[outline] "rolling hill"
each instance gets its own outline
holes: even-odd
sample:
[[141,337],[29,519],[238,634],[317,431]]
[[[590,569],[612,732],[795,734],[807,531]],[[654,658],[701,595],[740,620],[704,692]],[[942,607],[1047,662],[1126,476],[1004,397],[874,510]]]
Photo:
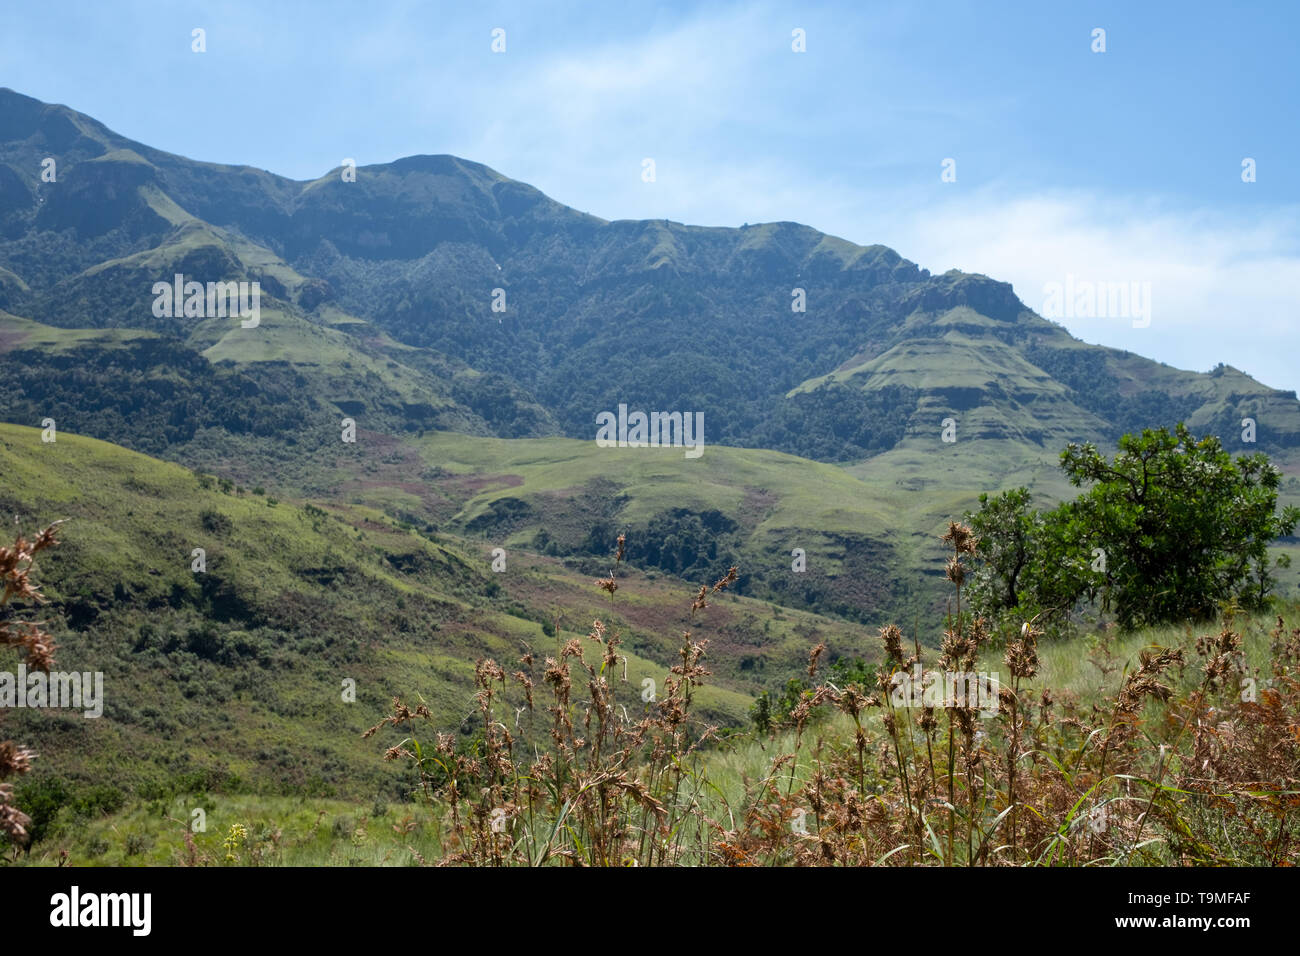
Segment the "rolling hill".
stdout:
[[[798,606],[829,600],[837,612],[873,622],[928,606],[907,596],[912,582],[934,571],[934,536],[944,520],[971,506],[979,492],[1028,482],[1045,501],[1066,491],[1053,466],[1062,445],[1077,439],[1109,445],[1126,431],[1183,420],[1239,451],[1264,450],[1293,472],[1300,443],[1300,401],[1224,365],[1204,374],[1178,370],[1130,353],[1084,344],[1022,305],[1006,282],[955,272],[934,276],[884,246],[859,246],[792,222],[712,229],[664,221],[607,221],[571,209],[480,164],[449,156],[418,156],[295,182],[262,170],[193,161],[129,140],[78,112],[0,89],[0,419],[32,426],[52,417],[59,427],[287,495],[369,503],[405,520],[578,558],[603,554],[616,524],[676,537],[672,548],[634,554],[640,565],[680,574],[712,573],[733,557],[755,570],[742,586]],[[660,466],[594,448],[595,416],[620,405],[704,413],[709,463],[679,461],[671,495],[660,495],[641,475]],[[154,314],[154,285],[178,274],[197,282],[259,282],[260,323],[248,329],[232,318]],[[502,467],[514,490],[469,485],[438,457],[449,445],[473,467]],[[798,588],[778,571],[802,534],[818,560]],[[783,453],[785,457],[750,456],[737,470],[722,446]],[[597,507],[584,504],[599,479],[617,492]],[[339,445],[344,418],[356,422],[357,446]],[[694,540],[707,533],[721,541],[712,558]],[[1256,420],[1255,445],[1240,440],[1245,417]],[[791,511],[790,501],[817,499],[819,508]],[[833,482],[817,461],[844,469]]]
[[[491,655],[508,666],[527,651],[541,659],[571,637],[582,637],[597,618],[623,635],[627,675],[621,693],[629,706],[640,706],[641,679],[665,680],[684,628],[709,639],[713,679],[699,700],[704,715],[722,726],[744,726],[755,694],[799,668],[812,645],[824,640],[833,656],[872,654],[863,627],[745,597],[717,596],[707,614],[691,619],[692,587],[671,576],[620,573],[623,586],[611,599],[588,576],[553,557],[507,548],[507,573],[492,572],[493,549],[457,535],[426,533],[365,506],[283,500],[96,440],[66,434],[47,444],[37,429],[0,424],[0,511],[25,528],[62,519],[61,545],[41,557],[39,579],[48,602],[39,615],[58,642],[60,667],[105,673],[104,720],[86,720],[76,713],[12,711],[5,730],[57,755],[61,774],[84,786],[110,780],[123,791],[152,793],[195,784],[365,799],[381,793],[397,799],[405,782],[389,773],[362,734],[396,695],[422,698],[445,726],[469,737],[474,660]],[[343,681],[355,681],[355,703],[343,701]],[[0,669],[13,670],[11,651],[0,651]],[[202,570],[195,570],[195,548],[203,549]],[[525,739],[546,729],[520,728]]]
[[[706,410],[712,443],[773,449],[825,461],[860,461],[912,439],[936,439],[946,416],[957,421],[960,436],[1027,443],[1051,453],[1069,439],[1113,441],[1130,429],[1185,420],[1226,436],[1237,433],[1241,417],[1255,417],[1260,450],[1289,452],[1300,440],[1300,402],[1231,369],[1188,373],[1127,353],[1085,344],[1022,305],[1006,282],[957,272],[934,276],[884,246],[859,246],[792,222],[712,229],[664,221],[607,221],[572,210],[482,165],[449,156],[417,156],[358,169],[353,183],[334,170],[311,182],[292,181],[261,170],[196,162],[125,139],[73,110],[0,89],[0,309],[59,328],[136,328],[154,331],[256,377],[291,370],[321,402],[385,432],[437,428],[508,437],[593,437],[595,414],[624,402],[633,407]],[[263,328],[244,330],[226,320],[155,317],[151,289],[178,273],[204,281],[259,281],[270,314]],[[40,180],[46,158],[57,161],[57,181]]]
[[[73,110],[0,89],[0,422],[0,509],[26,529],[68,517],[63,547],[42,564],[50,622],[70,663],[106,672],[109,721],[15,719],[15,731],[52,748],[77,780],[118,772],[128,790],[168,792],[196,773],[259,788],[362,796],[401,789],[357,736],[394,695],[420,690],[448,727],[463,725],[477,656],[513,661],[527,648],[553,651],[557,636],[582,636],[596,616],[624,631],[630,679],[667,671],[685,627],[710,637],[714,685],[701,700],[705,717],[740,726],[756,693],[782,685],[820,640],[833,657],[868,653],[867,627],[898,620],[935,644],[946,597],[937,534],[987,491],[1027,484],[1044,503],[1069,493],[1055,462],[1066,441],[1112,443],[1126,431],[1180,421],[1223,438],[1230,451],[1266,451],[1287,471],[1284,498],[1300,502],[1300,401],[1227,366],[1196,373],[1080,341],[1026,307],[1005,282],[955,271],[935,276],[882,245],[860,246],[792,222],[708,229],[665,221],[607,221],[569,208],[482,165],[450,156],[416,156],[297,182],[257,169],[193,161],[134,142]],[[605,449],[594,443],[596,414],[619,407],[704,413],[706,452],[691,460],[675,449]],[[156,310],[154,285],[187,280],[259,284],[259,322]],[[687,614],[691,591],[737,565],[741,578],[700,623]],[[596,588],[620,533],[628,534],[628,578],[611,602]],[[340,700],[343,679],[357,681],[357,707]],[[509,572],[491,571],[492,549],[505,549]],[[1241,441],[1244,417],[1257,420],[1256,444]],[[41,442],[43,420],[57,422],[58,442]],[[193,548],[206,550],[207,571],[191,571]]]

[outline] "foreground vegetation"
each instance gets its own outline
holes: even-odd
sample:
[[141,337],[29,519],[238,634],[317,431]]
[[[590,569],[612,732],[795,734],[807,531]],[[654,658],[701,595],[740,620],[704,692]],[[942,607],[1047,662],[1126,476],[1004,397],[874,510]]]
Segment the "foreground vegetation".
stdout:
[[[667,865],[912,864],[964,865],[1293,864],[1300,860],[1300,845],[1286,823],[1300,802],[1300,630],[1276,618],[1266,668],[1249,666],[1235,609],[1228,608],[1217,632],[1198,634],[1189,647],[1148,645],[1120,673],[1107,637],[1098,639],[1096,664],[1109,686],[1088,701],[1039,684],[1039,629],[1030,621],[1002,649],[1002,676],[980,674],[980,699],[951,691],[900,703],[897,675],[913,673],[924,687],[940,674],[976,674],[990,638],[982,619],[962,616],[959,596],[975,543],[968,527],[953,523],[945,539],[953,549],[947,572],[957,599],[937,660],[927,661],[917,635],[907,647],[897,626],[881,628],[883,659],[872,680],[840,686],[825,680],[804,692],[788,716],[787,736],[766,742],[765,761],[729,790],[712,777],[714,728],[691,720],[691,699],[707,677],[704,644],[686,633],[665,694],[632,719],[617,698],[618,638],[597,621],[589,634],[595,661],[576,639],[542,664],[544,691],[535,687],[531,655],[510,678],[493,660],[480,661],[477,673],[483,744],[471,752],[457,751],[453,737],[426,730],[427,709],[398,702],[383,723],[408,734],[385,754],[414,768],[424,803],[440,815],[445,834],[443,862],[483,865]],[[541,755],[518,747],[502,716],[518,705],[520,711],[549,713],[553,747]],[[734,578],[734,570],[691,604],[697,612]],[[811,649],[807,675],[815,678],[824,646]],[[826,711],[841,714],[841,726],[822,723]],[[616,590],[613,574],[600,586]]]
[[[568,640],[555,659],[523,661],[513,677],[487,659],[479,662],[478,731],[469,744],[439,730],[421,703],[398,704],[376,734],[411,784],[408,798],[359,802],[306,796],[272,797],[195,789],[112,810],[66,806],[31,855],[12,860],[47,865],[410,865],[464,863],[487,865],[1293,865],[1300,861],[1300,844],[1287,822],[1300,803],[1300,605],[1275,603],[1267,613],[1230,613],[1215,627],[1168,626],[1126,633],[1104,628],[1083,639],[1037,642],[1034,627],[1003,648],[966,623],[948,632],[938,658],[894,628],[884,628],[874,687],[829,682],[820,648],[810,649],[810,686],[785,724],[768,731],[720,731],[692,715],[691,701],[708,679],[701,643],[686,636],[674,677],[653,702],[641,700],[647,688],[621,679],[618,636],[596,625],[587,641]],[[998,714],[988,719],[972,708],[898,708],[881,684],[918,656],[926,673],[954,664],[1001,677]],[[535,717],[551,728],[553,745],[540,752],[520,746],[513,729]],[[696,615],[706,617],[724,586],[695,597]]]
[[[237,629],[158,630],[152,618],[115,648],[118,675],[167,687],[171,665],[189,654],[207,669],[182,681],[201,706],[224,705],[185,737],[185,746],[251,747],[277,740],[282,715],[302,740],[295,767],[322,773],[325,754],[361,753],[370,795],[345,800],[304,773],[293,790],[255,792],[231,769],[145,761],[126,744],[143,739],[129,699],[113,701],[108,725],[16,710],[14,737],[41,727],[61,766],[131,756],[118,773],[94,772],[89,785],[65,782],[65,772],[31,776],[31,750],[8,742],[0,750],[0,807],[17,861],[258,865],[291,862],[511,865],[1292,865],[1300,850],[1287,822],[1300,800],[1300,611],[1253,586],[1232,541],[1259,542],[1276,502],[1276,475],[1260,462],[1240,480],[1262,477],[1249,523],[1233,510],[1200,515],[1226,565],[1192,554],[1190,568],[1228,568],[1217,621],[1202,613],[1142,631],[1079,619],[1053,639],[1039,614],[1014,626],[982,615],[975,583],[994,557],[970,526],[952,521],[942,539],[951,594],[940,640],[886,624],[870,649],[829,628],[717,627],[747,601],[728,594],[742,578],[736,566],[684,602],[679,615],[645,610],[680,588],[626,570],[629,540],[620,534],[602,577],[585,585],[594,605],[568,597],[550,621],[510,624],[503,588],[449,544],[380,522],[348,524],[366,512],[289,506],[168,465],[133,476],[124,518],[95,530],[119,545],[123,580],[101,601],[73,576],[50,591],[85,631],[108,637],[128,580],[154,594],[152,617],[232,618]],[[128,573],[151,562],[131,521],[169,517],[157,488],[184,487],[195,534],[211,546],[253,529],[262,547],[244,545],[223,578],[190,565]],[[377,714],[379,687],[423,688],[437,653],[458,664],[473,701],[451,677],[430,696],[395,696],[390,712],[364,734],[342,715],[334,685],[340,672],[368,675],[360,712]],[[747,729],[734,716],[752,697],[716,684],[718,666],[733,689],[761,683],[762,658],[736,654],[751,637],[784,675],[791,643],[802,636],[807,670],[778,697],[759,695]],[[30,575],[35,554],[54,543],[49,532],[1,551],[8,599],[38,600]],[[30,617],[9,615],[3,637],[33,667],[50,668],[50,635]],[[458,648],[401,638],[418,610],[434,625],[477,626],[482,636]],[[1129,577],[1117,610],[1163,595],[1182,558],[1170,553],[1159,576]],[[91,445],[79,439],[60,448],[65,467],[41,491],[59,500]],[[1075,511],[1081,538],[1123,519],[1115,506]],[[78,544],[100,558],[61,565],[62,547],[48,561],[86,574],[108,565],[102,542],[84,536]],[[392,639],[342,642],[351,627],[377,624]],[[681,622],[674,661],[664,678],[659,643]],[[1144,435],[1171,457],[1205,453],[1230,470],[1209,445],[1184,450]],[[347,557],[370,533],[376,537],[374,568]],[[305,667],[302,641],[315,632],[335,635]],[[576,634],[561,625],[575,610],[592,623]],[[340,601],[304,582],[345,583]],[[294,608],[308,592],[319,596],[319,616]],[[270,693],[281,710],[241,711]],[[334,698],[323,725],[309,701]],[[1000,529],[986,509],[980,527],[994,540]],[[381,772],[377,743],[400,771]],[[1179,511],[1177,490],[1159,501]],[[0,448],[20,468],[28,457]],[[117,450],[124,467],[140,458]]]

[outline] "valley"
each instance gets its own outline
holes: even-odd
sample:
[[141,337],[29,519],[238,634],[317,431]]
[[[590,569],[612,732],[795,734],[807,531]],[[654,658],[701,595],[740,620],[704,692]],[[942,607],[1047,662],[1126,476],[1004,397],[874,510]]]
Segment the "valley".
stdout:
[[[14,709],[4,731],[56,756],[62,807],[81,803],[138,823],[213,794],[288,819],[310,845],[307,802],[357,822],[338,808],[405,804],[422,779],[362,735],[401,701],[420,707],[448,738],[445,759],[500,745],[498,725],[527,749],[561,738],[562,720],[512,702],[514,723],[482,719],[486,659],[506,670],[540,665],[552,687],[576,646],[606,649],[600,671],[627,724],[661,718],[644,693],[707,668],[709,680],[686,685],[700,751],[722,766],[731,793],[762,759],[755,709],[822,668],[881,665],[880,627],[900,625],[919,656],[941,649],[953,604],[944,534],[988,493],[1024,486],[1040,508],[1076,494],[1058,465],[1066,444],[1087,441],[1112,454],[1123,434],[1182,422],[1237,455],[1263,451],[1283,470],[1280,502],[1300,505],[1300,400],[1229,366],[1194,372],[1079,340],[1025,304],[1006,281],[955,271],[935,275],[883,245],[861,246],[791,221],[708,228],[663,220],[606,220],[576,211],[483,165],[448,155],[419,155],[296,181],[258,169],[186,159],[125,138],[78,111],[0,88],[0,516],[20,534],[60,521],[60,546],[40,558],[41,616],[68,668],[103,675],[103,720]],[[1277,596],[1296,600],[1300,561],[1278,570]],[[1043,652],[1074,679],[1081,654],[1064,644]],[[1264,620],[1252,619],[1252,653],[1262,667]],[[1300,557],[1300,540],[1275,541],[1273,557]],[[58,155],[57,180],[41,177],[48,155]],[[594,707],[600,685],[573,691]],[[1077,642],[1111,639],[1087,625]],[[0,647],[0,672],[19,656]],[[740,757],[714,744],[740,741]]]

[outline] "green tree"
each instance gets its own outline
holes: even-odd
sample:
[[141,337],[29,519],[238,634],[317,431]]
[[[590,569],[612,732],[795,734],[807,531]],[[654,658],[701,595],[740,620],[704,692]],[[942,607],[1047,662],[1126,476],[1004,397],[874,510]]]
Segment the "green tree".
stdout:
[[1065,622],[1082,599],[1094,599],[1105,586],[1105,575],[1095,570],[1091,559],[1094,536],[1072,501],[1045,513],[1030,508],[1031,494],[1023,487],[994,496],[981,495],[981,511],[965,516],[977,538],[977,558],[968,593],[973,611],[996,625],[1008,625],[1017,630],[1022,622],[1033,620],[1041,627],[1054,628]]
[[974,575],[969,593],[972,602],[986,611],[998,611],[1018,607],[1027,571],[1033,558],[1035,539],[1042,523],[1041,516],[1030,507],[1030,492],[1022,487],[993,496],[980,494],[980,512],[967,515],[967,520],[978,540],[979,571]]
[[1269,544],[1293,531],[1300,518],[1300,510],[1290,506],[1276,513],[1281,473],[1263,453],[1233,458],[1214,436],[1196,439],[1181,422],[1171,434],[1165,427],[1122,437],[1115,459],[1109,460],[1091,444],[1070,444],[1062,454],[1060,464],[1074,486],[1092,485],[1082,497],[1063,507],[1066,527],[1077,527],[1076,540],[1103,549],[1106,579],[1120,624],[1124,627],[1212,615],[1220,603],[1235,598],[1246,608],[1263,603],[1273,583],[1268,553]]
[[1274,582],[1267,547],[1280,536],[1291,534],[1300,518],[1300,508],[1276,509],[1280,474],[1263,453],[1233,459],[1214,437],[1196,439],[1182,423],[1172,433],[1164,428],[1122,437],[1116,457],[1108,459],[1091,444],[1070,444],[1061,455],[1061,466],[1074,487],[1089,487],[1075,499],[1044,513],[1032,511],[1026,488],[982,497],[980,512],[967,517],[979,538],[978,564],[970,592],[975,610],[991,619],[1062,620],[1082,602],[1103,598],[1103,609],[1112,609],[1123,627],[1207,617],[1228,599],[1251,608],[1263,604]]

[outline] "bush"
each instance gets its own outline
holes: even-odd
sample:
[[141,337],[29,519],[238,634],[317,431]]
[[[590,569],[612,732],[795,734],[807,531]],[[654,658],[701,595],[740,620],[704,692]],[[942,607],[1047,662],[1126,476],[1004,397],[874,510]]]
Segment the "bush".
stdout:
[[32,844],[38,843],[48,834],[61,808],[69,802],[71,795],[64,782],[56,778],[40,778],[33,780],[24,781],[15,788],[16,805],[32,819],[27,828]]
[[1211,617],[1221,605],[1234,601],[1243,608],[1261,608],[1273,584],[1268,544],[1292,532],[1300,518],[1300,509],[1288,507],[1276,512],[1280,472],[1263,453],[1233,459],[1213,436],[1196,440],[1181,423],[1172,434],[1165,428],[1122,437],[1117,455],[1109,461],[1091,444],[1070,444],[1061,455],[1061,466],[1074,486],[1091,485],[1081,496],[1043,514],[1031,511],[1026,488],[981,498],[981,510],[968,518],[979,540],[977,569],[969,591],[974,609],[992,619],[1065,619],[1082,602],[1103,598],[1103,610],[1112,608],[1123,628]]
[[126,801],[126,795],[119,789],[111,785],[95,785],[78,792],[70,805],[77,816],[86,818],[113,813],[122,808]]
[[200,512],[200,520],[204,529],[209,532],[220,535],[229,534],[233,527],[233,523],[229,517],[212,509],[205,509]]

